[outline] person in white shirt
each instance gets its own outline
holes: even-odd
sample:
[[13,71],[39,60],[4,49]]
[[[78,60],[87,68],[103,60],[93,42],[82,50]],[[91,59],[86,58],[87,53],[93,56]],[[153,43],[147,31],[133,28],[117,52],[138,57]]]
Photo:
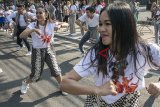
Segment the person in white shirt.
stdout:
[[[129,4],[122,2],[116,2],[103,9],[100,15],[99,26],[100,38],[99,42],[92,47],[81,61],[73,67],[73,69],[64,76],[61,85],[61,89],[71,94],[84,95],[88,95],[85,103],[85,107],[138,107],[138,98],[140,95],[139,91],[145,87],[145,82],[144,77],[147,72],[150,68],[160,68],[160,47],[153,43],[148,43],[139,36],[136,27],[136,23],[133,15],[130,8]],[[160,96],[160,82],[156,82],[150,84],[147,90],[150,94],[156,97]],[[95,82],[95,86],[77,82],[81,79],[89,76],[94,77]]]
[[13,14],[13,10],[10,10],[9,7],[6,7],[6,11],[4,13],[5,19],[5,23],[4,28],[8,33],[8,27],[11,31],[12,32],[11,26],[10,28],[9,26],[9,20],[8,22],[7,18],[12,12]]
[[47,8],[49,12],[50,16],[54,21],[56,18],[55,11],[56,13],[56,8],[53,6],[52,1],[49,1],[48,8]]
[[101,11],[103,7],[101,4],[100,0],[97,0],[96,6],[95,9],[95,13],[100,14]]
[[34,4],[31,2],[30,5],[29,9],[32,13],[36,13],[36,9]]
[[63,22],[67,22],[68,24],[69,12],[69,7],[67,6],[67,2],[64,2],[63,11],[63,13],[64,17]]
[[16,7],[12,1],[10,6],[13,11],[16,11]]
[[158,44],[160,43],[159,41],[160,29],[160,6],[158,6],[157,9],[155,16],[154,26],[155,32],[155,43]]
[[71,1],[71,4],[69,10],[70,12],[69,13],[70,15],[69,20],[70,34],[70,35],[74,35],[72,34],[76,33],[75,27],[75,23],[76,19],[77,8],[75,4],[75,2]]
[[[83,0],[81,5],[80,8],[80,14],[81,16],[85,14],[86,12],[86,8],[90,6],[86,4],[88,4],[86,0]],[[83,29],[79,29],[81,30],[82,37],[84,34],[84,30]],[[85,22],[81,24],[84,26],[85,24]]]
[[31,65],[32,63],[31,73],[29,77],[30,78],[28,78],[22,82],[21,91],[23,94],[27,93],[28,87],[29,89],[29,84],[31,83],[39,80],[41,75],[43,71],[44,63],[46,62],[50,70],[52,76],[55,77],[59,84],[62,81],[61,70],[57,62],[54,48],[52,43],[53,41],[54,34],[54,30],[56,30],[60,27],[50,18],[48,10],[43,8],[38,8],[37,11],[36,16],[37,14],[37,21],[35,22],[30,23],[27,27],[20,35],[21,38],[25,38],[30,35],[31,35],[32,39],[32,50]]
[[[77,19],[75,23],[81,27],[79,28],[85,29],[83,30],[87,31],[83,36],[79,43],[79,48],[82,54],[83,54],[85,53],[83,47],[83,46],[88,40],[92,40],[92,42],[95,42],[97,38],[98,41],[98,33],[97,29],[99,24],[99,15],[97,14],[95,14],[95,9],[93,7],[89,7],[87,8],[86,9],[86,14],[82,15],[79,19]],[[87,27],[85,26],[83,26],[84,21],[86,23]]]
[[0,30],[2,31],[5,24],[5,17],[4,12],[5,12],[2,6],[0,6]]
[[[23,39],[22,39],[19,37],[20,33],[24,31],[29,23],[31,19],[32,20],[36,19],[35,14],[31,13],[26,11],[25,8],[24,4],[17,4],[17,12],[15,12],[11,14],[8,16],[7,17],[7,18],[9,22],[14,24],[15,25],[14,30],[14,36],[18,37],[17,38],[17,44],[20,46],[16,49],[19,50],[23,47],[22,42],[22,40],[25,44],[28,50],[27,54],[25,55],[29,56],[27,55],[31,55],[31,50],[29,42],[28,43],[27,38]],[[15,18],[15,22],[11,19]]]

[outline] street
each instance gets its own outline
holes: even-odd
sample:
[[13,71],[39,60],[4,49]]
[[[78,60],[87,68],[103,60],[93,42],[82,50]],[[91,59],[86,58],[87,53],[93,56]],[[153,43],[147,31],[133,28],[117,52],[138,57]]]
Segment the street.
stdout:
[[[24,50],[16,51],[17,44],[12,40],[10,36],[5,34],[6,33],[0,33],[0,70],[1,68],[0,75],[0,107],[83,107],[83,106],[86,96],[69,95],[65,96],[61,95],[59,91],[58,85],[56,81],[53,77],[50,76],[49,68],[45,65],[41,80],[39,82],[31,84],[29,90],[27,94],[21,95],[20,90],[21,83],[30,73],[31,64],[30,63],[30,56],[25,56],[25,55],[27,51],[25,46],[23,49]],[[68,40],[56,37],[55,40],[55,46],[57,57],[58,62],[62,70],[62,74],[64,74],[72,69],[72,68],[80,59],[80,53],[78,50],[78,44]],[[160,98],[156,99],[149,95],[145,89],[141,91],[141,96],[139,99],[140,107],[160,107]],[[147,75],[146,78],[146,84],[148,84],[152,82],[158,81],[158,77],[154,77],[151,75]],[[84,83],[92,85],[93,81],[91,77],[87,78],[83,79],[79,82]],[[85,46],[85,48],[89,49],[89,46]]]
[[[23,50],[19,51],[15,51],[16,49],[16,43],[9,37],[5,35],[0,35],[1,39],[0,40],[0,53],[0,67],[3,71],[0,75],[0,103],[0,107],[54,107],[64,107],[67,105],[70,107],[78,107],[83,105],[84,100],[85,96],[75,96],[71,95],[65,96],[61,95],[58,88],[58,85],[54,78],[51,77],[47,66],[45,66],[43,76],[42,74],[42,79],[38,82],[31,85],[29,90],[27,94],[23,95],[20,94],[20,91],[21,81],[30,74],[30,66],[31,68],[30,61],[30,56],[25,57],[26,49],[27,48],[23,48]],[[77,43],[76,45],[66,41],[55,39],[56,43],[55,42],[56,52],[58,57],[57,57],[59,64],[62,69],[63,73],[67,72],[72,69],[73,65],[79,60],[78,54],[81,54],[76,50],[77,46]]]

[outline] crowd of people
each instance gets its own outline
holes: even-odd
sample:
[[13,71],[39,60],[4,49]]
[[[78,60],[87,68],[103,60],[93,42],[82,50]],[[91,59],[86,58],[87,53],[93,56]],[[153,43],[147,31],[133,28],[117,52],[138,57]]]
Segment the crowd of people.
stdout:
[[[7,22],[0,23],[2,29],[6,23],[8,25],[7,30],[12,28],[14,37],[15,35],[17,39],[18,51],[22,48],[24,43],[26,46],[28,51],[26,55],[31,55],[31,73],[22,83],[21,89],[21,93],[25,94],[29,88],[30,83],[38,81],[43,71],[44,63],[48,65],[52,76],[56,79],[59,85],[60,89],[63,94],[67,95],[67,93],[73,94],[84,95],[88,95],[85,103],[85,107],[138,107],[138,98],[140,95],[140,90],[146,87],[144,77],[147,71],[152,68],[159,69],[160,65],[160,56],[159,52],[160,50],[159,46],[153,43],[148,43],[141,38],[138,33],[136,27],[136,20],[133,13],[130,5],[124,2],[117,2],[109,4],[105,4],[104,0],[101,1],[97,0],[88,3],[84,0],[80,3],[67,1],[62,3],[62,8],[63,18],[66,23],[69,23],[69,29],[72,36],[75,32],[75,22],[80,28],[83,36],[79,44],[80,50],[84,57],[75,65],[71,71],[66,74],[67,75],[62,76],[60,68],[56,59],[54,44],[54,31],[58,30],[64,23],[58,21],[57,11],[60,11],[55,2],[41,2],[35,6],[31,1],[27,7],[22,3],[18,3],[15,7],[13,4],[7,9],[11,9],[11,11],[7,10],[5,13],[2,6],[0,9],[1,16],[6,15]],[[147,89],[148,92],[156,97],[160,96],[160,82],[155,83],[151,83]],[[77,82],[83,78],[92,75],[94,76],[95,84],[94,86],[89,86],[81,84]],[[83,44],[91,38],[96,40],[93,45],[86,53],[83,48]],[[30,36],[32,40],[32,47],[27,40],[27,39]]]

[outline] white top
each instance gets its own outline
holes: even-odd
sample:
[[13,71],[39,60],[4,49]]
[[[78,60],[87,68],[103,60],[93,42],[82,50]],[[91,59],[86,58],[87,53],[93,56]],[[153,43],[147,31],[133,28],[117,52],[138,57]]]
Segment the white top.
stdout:
[[70,5],[70,10],[74,11],[72,12],[75,13],[76,13],[78,9],[77,9],[76,5],[72,5],[71,7]]
[[11,6],[12,10],[16,11],[14,10],[16,10],[16,6],[14,5]]
[[32,4],[29,8],[29,9],[32,13],[36,13],[36,10],[35,5]]
[[[25,21],[24,16],[24,15],[20,15],[19,20],[19,26],[23,27],[28,25],[27,24]],[[10,22],[14,21],[12,19],[12,18],[16,18],[17,11],[7,16],[7,20]],[[27,12],[27,16],[33,18],[31,19],[35,19],[36,18],[35,14],[31,13],[32,12]]]
[[5,11],[4,13],[6,17],[10,15],[10,14],[14,12],[11,10],[7,10],[9,11]]
[[88,18],[87,14],[82,15],[79,19],[81,22],[86,22],[86,24],[90,27],[97,27],[95,26],[99,25],[99,15],[97,14],[92,14],[94,15],[92,19]]
[[95,11],[97,14],[101,14],[100,13],[103,7],[102,5],[98,5],[98,7],[97,5]]
[[0,17],[4,17],[4,10],[1,9],[0,12]]
[[67,5],[64,5],[64,15],[69,15],[69,9]]
[[[137,68],[138,68],[138,72],[136,74],[137,75],[136,77],[134,70],[135,72],[134,63],[132,59],[131,61],[131,55],[128,55],[127,60],[128,64],[124,70],[125,75],[124,77],[128,80],[130,80],[129,84],[127,85],[132,86],[134,85],[132,84],[136,84],[137,88],[134,90],[140,90],[145,87],[145,83],[144,76],[145,76],[147,72],[150,68],[147,62],[144,66],[145,67],[140,68],[144,63],[145,60],[143,56],[139,54],[137,54],[137,56],[139,63],[136,64]],[[87,55],[85,60],[82,59],[79,63],[75,65],[73,69],[82,77],[85,77],[93,75],[94,77],[96,87],[97,86],[101,86],[107,82],[107,81],[111,80],[112,72],[112,67],[108,65],[107,67],[109,72],[109,76],[105,76],[104,79],[101,72],[98,77],[97,72],[97,68],[92,66],[88,69],[90,61],[90,55],[92,55],[93,60],[95,57],[94,53],[89,52]],[[150,46],[152,56],[153,58],[153,62],[159,65],[160,65],[160,48],[156,45],[157,44],[149,43],[149,48]],[[105,96],[101,96],[103,100],[109,104],[116,102],[119,99],[126,94],[125,88],[122,93],[118,93],[116,96],[110,95]],[[117,80],[122,84],[123,81],[122,76]],[[140,81],[137,77],[141,78],[141,80]],[[113,63],[115,61],[114,57],[113,59]],[[97,65],[97,62],[93,63],[96,65]],[[82,65],[83,63],[83,67]]]
[[[160,11],[159,9],[156,13],[156,16],[160,17]],[[156,20],[156,24],[159,24],[160,23],[160,19],[158,17],[157,19],[159,20]]]
[[[39,30],[40,28],[41,35],[36,34],[38,33],[32,32],[31,34],[32,38],[32,42],[33,48],[45,48],[50,47],[50,43],[53,41],[54,31],[54,27],[57,26],[53,23],[47,23],[45,30],[46,34],[45,36],[44,33],[44,26],[39,25]],[[36,22],[33,22],[29,24],[28,27],[29,29],[33,29],[37,26]],[[50,38],[50,41],[46,42],[44,40],[42,37],[42,36],[45,37],[46,37],[46,36]]]

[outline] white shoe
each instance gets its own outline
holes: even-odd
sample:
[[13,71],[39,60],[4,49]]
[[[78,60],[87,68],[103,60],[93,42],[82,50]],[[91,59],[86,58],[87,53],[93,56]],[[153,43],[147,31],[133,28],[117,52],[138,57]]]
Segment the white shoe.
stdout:
[[26,47],[23,43],[22,47]]
[[30,56],[32,53],[30,50],[26,55],[26,56]]
[[10,33],[10,36],[13,36],[13,33]]
[[29,88],[29,84],[27,84],[24,80],[22,83],[21,90],[22,95],[23,94],[27,93],[27,91]]
[[69,35],[74,36],[76,35],[76,33],[72,33]]
[[[66,96],[67,94],[68,96],[68,93],[60,90],[61,94]],[[60,88],[59,84],[58,87]]]
[[21,48],[20,46],[16,48],[17,51],[22,50],[22,46]]
[[69,94],[67,92],[61,91],[60,91],[62,95],[68,96],[67,95]]

